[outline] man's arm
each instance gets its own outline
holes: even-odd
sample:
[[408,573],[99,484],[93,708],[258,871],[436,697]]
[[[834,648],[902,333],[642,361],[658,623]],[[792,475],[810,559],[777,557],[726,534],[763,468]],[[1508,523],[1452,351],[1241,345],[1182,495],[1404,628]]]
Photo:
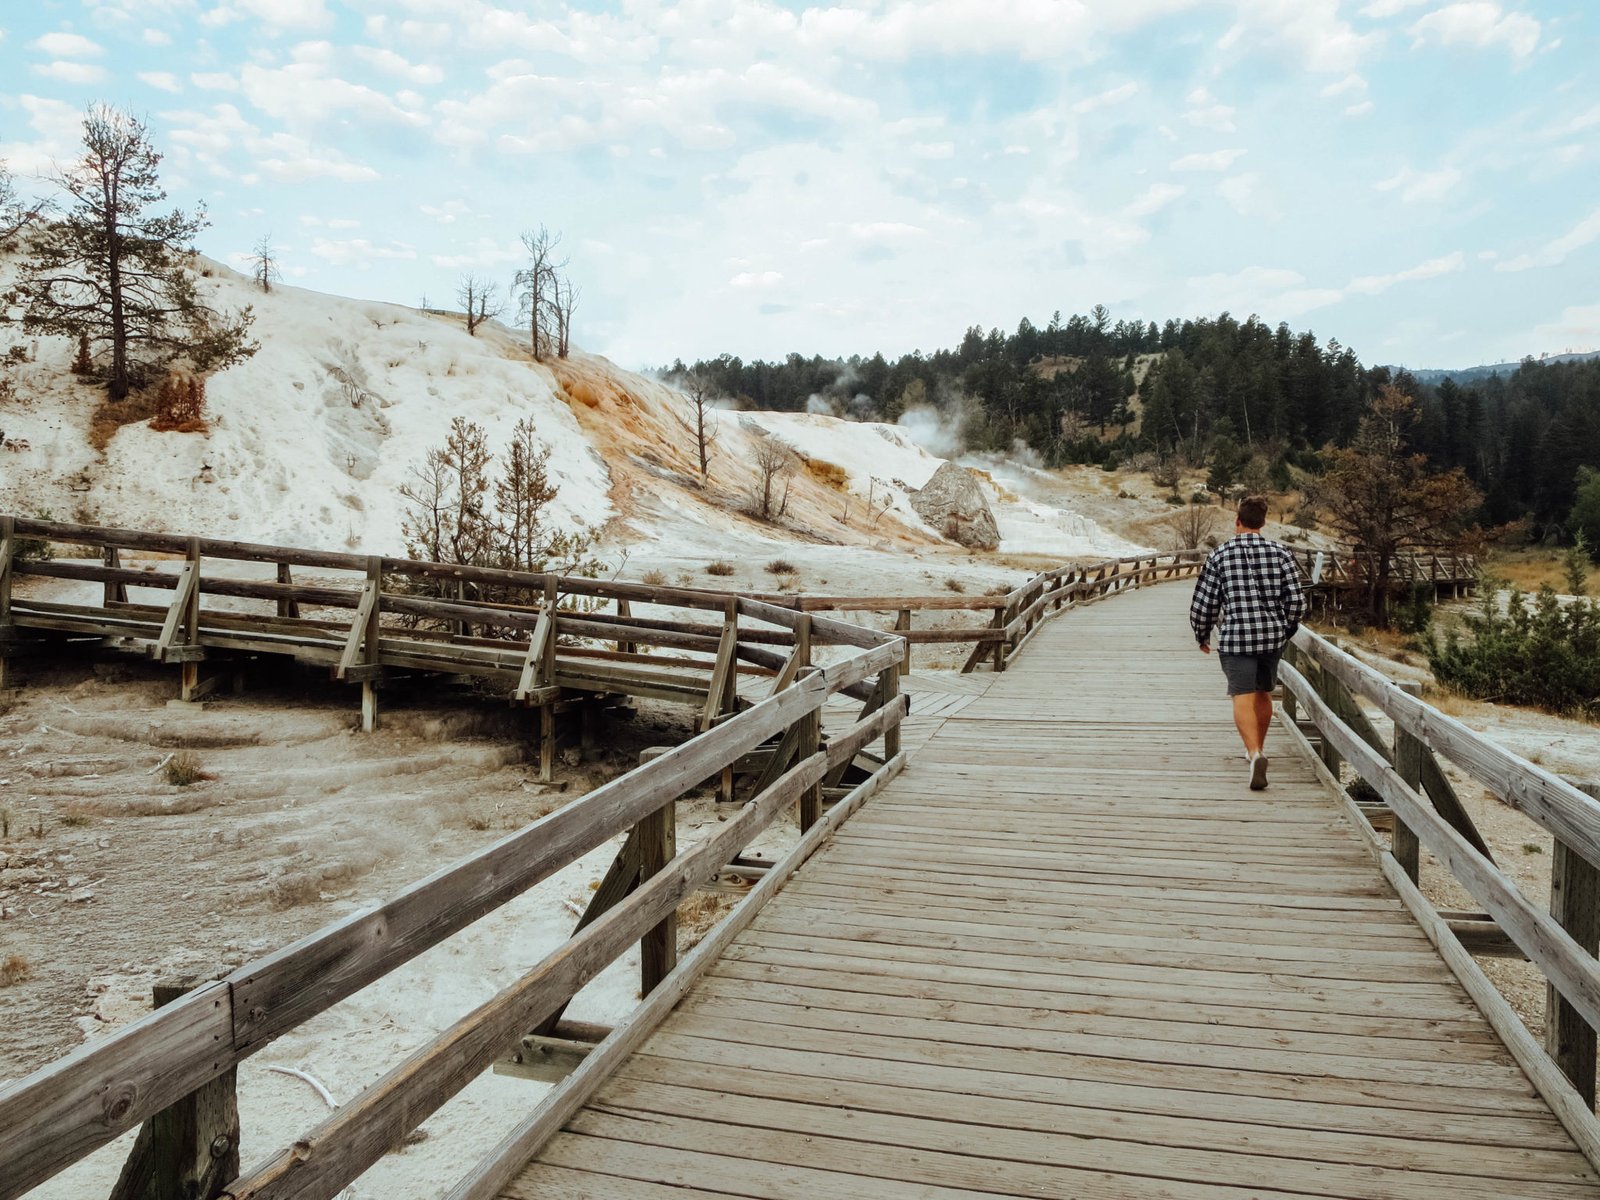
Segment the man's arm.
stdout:
[[1284,549],[1283,556],[1287,572],[1281,601],[1286,619],[1292,624],[1300,622],[1308,613],[1308,601],[1300,582],[1300,578],[1297,564],[1292,554]]
[[1214,554],[1206,562],[1197,582],[1189,614],[1190,623],[1198,644],[1203,649],[1209,649],[1210,636],[1220,614],[1222,598],[1220,572],[1217,568],[1218,557]]

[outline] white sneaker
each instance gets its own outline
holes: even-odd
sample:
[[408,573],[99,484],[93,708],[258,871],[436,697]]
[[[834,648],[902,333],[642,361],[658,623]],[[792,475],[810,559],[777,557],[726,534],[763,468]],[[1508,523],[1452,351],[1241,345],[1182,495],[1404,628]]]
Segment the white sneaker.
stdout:
[[1250,789],[1254,791],[1264,790],[1268,786],[1267,775],[1268,761],[1264,753],[1250,759]]

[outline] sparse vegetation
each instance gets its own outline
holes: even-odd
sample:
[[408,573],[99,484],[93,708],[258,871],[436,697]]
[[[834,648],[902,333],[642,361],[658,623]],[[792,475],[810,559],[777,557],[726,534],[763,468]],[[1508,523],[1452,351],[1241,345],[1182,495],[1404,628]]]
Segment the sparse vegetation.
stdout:
[[651,586],[663,586],[667,585],[669,581],[667,575],[662,571],[658,569],[654,569],[644,572],[641,578],[642,582]]
[[706,574],[714,576],[725,577],[733,576],[736,571],[734,565],[724,560],[718,560],[710,563],[704,569]]
[[965,584],[959,579],[954,577],[949,577],[944,580],[944,587],[949,591],[955,593],[964,593],[966,590]]
[[168,759],[162,768],[163,777],[168,784],[179,787],[186,787],[198,782],[214,780],[215,776],[206,771],[199,756],[191,750],[179,750]]
[[798,568],[788,560],[779,558],[767,563],[764,568],[767,573],[775,575],[798,575]]
[[1487,579],[1480,583],[1480,601],[1477,613],[1465,619],[1465,634],[1453,628],[1442,639],[1428,639],[1429,662],[1439,682],[1470,698],[1534,706],[1593,719],[1600,718],[1600,601],[1577,599],[1564,604],[1548,584],[1532,599],[1519,590],[1512,590],[1502,612],[1497,580]]
[[13,986],[27,979],[32,973],[31,963],[22,954],[13,952],[0,959],[0,988]]
[[1207,544],[1213,537],[1218,518],[1218,510],[1210,506],[1192,503],[1162,522],[1167,532],[1170,546],[1175,550],[1196,550]]

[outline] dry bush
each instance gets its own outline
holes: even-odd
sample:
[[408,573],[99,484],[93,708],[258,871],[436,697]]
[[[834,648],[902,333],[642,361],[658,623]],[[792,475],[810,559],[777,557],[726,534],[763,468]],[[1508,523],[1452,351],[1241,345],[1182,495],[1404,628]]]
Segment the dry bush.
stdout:
[[951,577],[944,580],[944,587],[949,591],[955,593],[964,593],[966,589],[964,583],[955,577]]
[[0,960],[0,987],[9,987],[21,982],[28,978],[32,970],[30,962],[19,953],[10,953]]
[[154,391],[148,390],[131,392],[123,401],[102,400],[90,419],[88,440],[92,448],[103,454],[116,434],[123,426],[151,420],[159,414],[158,396]]
[[203,377],[188,371],[171,371],[163,379],[156,396],[156,414],[149,424],[153,430],[164,432],[205,432],[205,381]]
[[1218,510],[1207,506],[1191,504],[1162,522],[1174,550],[1193,550],[1201,548],[1212,535],[1217,524]]
[[705,568],[705,573],[709,575],[725,577],[734,575],[736,570],[734,565],[724,560],[718,560],[708,564]]
[[163,768],[163,776],[167,783],[180,787],[188,786],[198,782],[215,780],[216,776],[204,770],[200,757],[191,750],[179,750],[168,759]]
[[697,945],[743,897],[728,894],[705,892],[695,892],[678,908],[678,947],[681,954]]
[[764,570],[770,574],[777,575],[798,575],[798,569],[791,561],[779,558],[766,564]]
[[643,583],[653,586],[663,586],[667,585],[669,581],[667,576],[663,571],[654,569],[644,573],[641,578]]

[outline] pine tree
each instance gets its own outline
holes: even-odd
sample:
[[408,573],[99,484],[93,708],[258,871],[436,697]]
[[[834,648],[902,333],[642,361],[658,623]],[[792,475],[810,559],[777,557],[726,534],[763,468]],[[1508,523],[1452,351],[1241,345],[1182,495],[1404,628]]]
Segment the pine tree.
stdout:
[[23,306],[23,327],[33,332],[86,338],[111,350],[106,380],[109,397],[118,401],[172,362],[183,358],[196,371],[220,370],[251,355],[257,347],[247,337],[252,312],[222,315],[200,302],[190,264],[194,237],[207,223],[203,212],[155,212],[167,196],[159,185],[157,168],[161,160],[142,122],[111,107],[95,105],[84,118],[84,157],[57,179],[72,203],[60,219],[42,226],[12,298]]

